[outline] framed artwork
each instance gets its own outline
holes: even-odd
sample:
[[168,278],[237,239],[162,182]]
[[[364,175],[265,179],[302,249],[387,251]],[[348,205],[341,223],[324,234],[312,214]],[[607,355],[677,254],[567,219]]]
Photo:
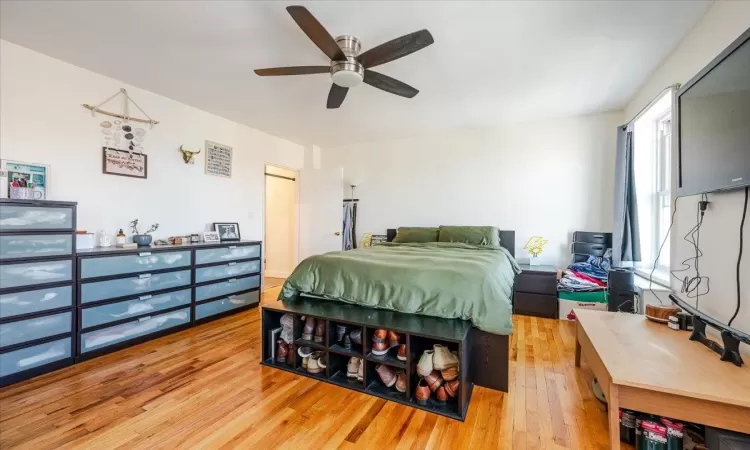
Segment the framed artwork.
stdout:
[[232,170],[232,147],[210,141],[206,141],[205,173],[211,175],[219,176],[227,178],[231,178]]
[[372,235],[371,238],[371,246],[374,246],[382,243],[386,243],[387,241],[387,236],[385,235]]
[[48,199],[49,195],[49,186],[50,166],[42,164],[21,162],[4,159],[0,161],[0,197],[5,198],[11,197],[11,190],[14,188],[22,188],[33,189],[29,192],[31,198],[38,200]]
[[218,243],[220,242],[219,233],[215,231],[209,231],[207,232],[203,232],[203,238],[204,242],[209,243]]
[[108,174],[138,178],[147,178],[147,155],[140,153],[131,152],[124,150],[120,150],[106,147],[102,147],[103,151],[102,161],[103,165],[103,173]]
[[219,235],[221,241],[240,241],[239,223],[214,223],[214,229]]

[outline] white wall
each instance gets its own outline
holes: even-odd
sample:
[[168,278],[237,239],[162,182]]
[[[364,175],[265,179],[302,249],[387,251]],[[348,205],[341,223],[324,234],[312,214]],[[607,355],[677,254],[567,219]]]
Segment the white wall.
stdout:
[[355,195],[360,201],[358,208],[357,231],[384,234],[386,229],[402,226],[473,225],[492,225],[516,231],[517,256],[521,262],[528,257],[520,249],[530,236],[541,235],[550,240],[541,258],[544,263],[563,265],[569,261],[569,244],[572,233],[577,230],[611,231],[613,215],[612,204],[616,127],[624,121],[621,112],[600,115],[507,125],[489,129],[477,129],[420,137],[364,143],[324,149],[323,161],[324,167],[343,167],[347,196],[350,182],[359,183]]
[[[266,175],[265,182],[265,223],[266,223],[264,244],[265,252],[265,258],[264,275],[272,277],[288,277],[297,264],[297,245],[298,237],[297,214],[297,186],[296,181]],[[290,178],[299,179],[299,172],[273,166],[266,166],[266,172]]]
[[[5,41],[0,42],[0,158],[51,164],[50,200],[78,201],[78,228],[93,231],[105,230],[112,235],[121,227],[129,234],[128,222],[138,217],[142,226],[157,222],[162,226],[155,234],[156,238],[205,231],[215,221],[239,222],[243,239],[263,239],[263,221],[264,163],[271,163],[298,169],[304,164],[304,147],[163,97],[46,56]],[[99,125],[102,120],[114,120],[103,116],[92,117],[81,103],[97,104],[123,87],[150,116],[162,122],[146,133],[144,145],[148,158],[148,180],[102,174],[102,136]],[[231,180],[204,174],[204,152],[196,156],[195,165],[185,165],[178,150],[181,144],[190,149],[204,148],[206,139],[234,147],[233,174]],[[109,108],[118,109],[118,104],[107,104]]]
[[[675,50],[651,76],[626,108],[626,117],[631,118],[665,87],[675,83],[685,83],[697,73],[750,26],[750,1],[717,1]],[[726,323],[736,309],[736,266],[739,238],[739,226],[744,198],[744,191],[732,192],[709,195],[710,205],[701,230],[700,245],[705,255],[700,261],[701,275],[710,277],[710,293],[700,298],[699,309]],[[694,253],[693,247],[681,238],[696,224],[695,213],[698,197],[692,196],[679,199],[671,241],[671,266],[673,270],[681,268],[680,262]],[[743,305],[733,326],[750,334],[750,258],[747,251],[741,270]],[[671,288],[680,293],[681,283],[673,278]],[[750,225],[746,225],[744,236],[745,243],[750,242]]]

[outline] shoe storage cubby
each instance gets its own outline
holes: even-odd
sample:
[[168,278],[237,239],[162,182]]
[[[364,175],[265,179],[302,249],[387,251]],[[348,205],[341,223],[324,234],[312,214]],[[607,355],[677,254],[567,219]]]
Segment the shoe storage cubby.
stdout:
[[[373,352],[373,340],[374,334],[377,330],[382,329],[387,331],[393,331],[388,329],[380,328],[367,327],[365,334],[366,359],[369,361],[388,365],[394,368],[403,369],[407,369],[407,361],[398,359],[398,354],[399,346],[397,345],[391,346],[387,334],[386,334],[385,343],[388,347],[385,354],[381,355],[378,355]],[[405,334],[394,331],[399,336],[399,344],[407,344]]]
[[[352,357],[363,357],[363,327],[346,323],[339,322],[328,320],[328,337],[329,335],[328,346],[329,350],[340,354]],[[360,344],[355,343],[357,334],[359,337]],[[348,339],[350,348],[346,348],[346,343]],[[355,336],[354,340],[350,337]]]
[[408,401],[408,381],[403,392],[399,392],[395,386],[398,372],[406,370],[383,365],[385,369],[389,371],[392,375],[394,384],[390,387],[387,386],[376,370],[382,364],[368,360],[366,361],[365,376],[365,382],[367,386],[366,391],[387,399],[402,402]]
[[332,383],[360,391],[364,390],[363,380],[358,380],[356,377],[356,372],[353,373],[354,377],[349,377],[348,370],[349,364],[351,357],[341,354],[329,351],[328,356],[329,381]]
[[[279,301],[262,306],[264,351],[262,364],[319,380],[459,420],[464,420],[473,387],[467,355],[467,351],[470,346],[471,324],[467,321],[436,318],[361,307],[319,299],[301,298],[293,301]],[[416,370],[419,359],[425,350],[433,350],[435,343],[444,346],[449,352],[454,351],[459,361],[458,387],[454,397],[450,397],[443,403],[438,401],[435,393],[431,393],[429,400],[422,406],[416,402],[416,389],[420,379]],[[294,351],[289,364],[280,363],[271,358],[270,331],[281,327],[282,316],[286,313],[293,315]],[[314,351],[321,351],[325,355],[326,369],[318,374],[310,374],[302,366],[302,358],[296,350],[301,346],[309,347]],[[311,329],[313,340],[303,339],[305,323],[304,318],[310,317],[324,324],[324,342],[314,342],[315,328]],[[346,349],[336,336],[340,326],[346,326],[346,334],[359,329],[362,333],[362,346],[352,343],[351,349]],[[400,386],[406,384],[404,393],[396,389],[395,381],[390,388],[383,381],[377,369],[380,364],[387,366],[386,379],[390,373],[397,378],[399,370],[404,372]],[[388,350],[383,356],[373,354],[373,336],[376,330],[386,330],[385,340]],[[361,358],[363,380],[347,377],[349,360],[353,357]],[[399,345],[406,344],[406,362],[398,359],[399,347],[391,343],[387,331],[396,332]]]
[[[460,353],[460,343],[419,336],[411,336],[409,349],[410,355],[410,401],[418,405],[417,391],[420,381],[424,377],[418,373],[420,362],[427,351],[425,358],[432,361],[432,371],[429,377],[437,377],[445,395],[445,401],[439,401],[438,392],[430,389],[430,395],[425,404],[419,407],[447,415],[459,414],[461,401],[461,387],[465,381],[464,374],[468,368],[462,367]],[[451,379],[455,375],[458,382],[458,389],[452,390],[453,396],[449,395],[446,386],[447,382],[444,378],[443,372],[448,373],[448,369],[441,371],[435,367],[435,345],[443,347],[458,360],[458,374],[450,375]]]
[[[294,344],[298,347],[303,347],[305,346],[310,347],[314,350],[326,350],[326,337],[323,336],[323,342],[315,342],[314,338],[315,336],[315,326],[317,326],[319,318],[314,317],[310,315],[295,315],[294,322]],[[309,336],[306,336],[305,329],[308,318],[312,319],[315,325],[312,330]],[[326,323],[325,322],[325,318],[321,319]],[[310,340],[305,338],[310,337]]]

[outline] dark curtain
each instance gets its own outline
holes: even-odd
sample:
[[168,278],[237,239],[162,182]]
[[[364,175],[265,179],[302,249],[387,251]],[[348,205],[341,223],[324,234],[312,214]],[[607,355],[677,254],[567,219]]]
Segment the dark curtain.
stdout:
[[343,233],[342,246],[343,250],[357,249],[356,229],[357,201],[345,200],[343,206]]
[[617,148],[615,172],[615,184],[613,246],[613,262],[616,267],[625,261],[641,261],[637,202],[635,185],[633,136],[632,125],[618,126],[617,135]]

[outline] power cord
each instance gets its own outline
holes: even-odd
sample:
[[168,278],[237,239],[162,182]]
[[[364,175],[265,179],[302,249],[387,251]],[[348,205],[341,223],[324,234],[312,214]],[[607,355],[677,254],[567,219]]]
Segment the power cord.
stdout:
[[733,322],[738,315],[741,305],[741,280],[740,273],[743,251],[744,239],[743,235],[748,206],[748,200],[750,187],[745,187],[745,196],[743,212],[740,226],[739,247],[739,251],[736,270],[737,290],[737,306],[735,311],[728,323],[728,326],[731,327]]
[[[683,239],[694,247],[695,256],[686,259],[681,262],[682,269],[669,271],[673,278],[682,283],[681,292],[687,295],[687,298],[696,298],[696,310],[699,309],[699,300],[701,295],[707,295],[710,291],[710,281],[709,277],[701,276],[699,263],[703,253],[700,249],[700,232],[703,222],[705,212],[709,204],[708,196],[703,193],[696,212],[696,225],[687,232]],[[694,261],[696,275],[692,277],[687,276],[680,278],[676,274],[690,271],[692,268],[691,262]],[[705,290],[701,291],[700,286],[705,284]]]

